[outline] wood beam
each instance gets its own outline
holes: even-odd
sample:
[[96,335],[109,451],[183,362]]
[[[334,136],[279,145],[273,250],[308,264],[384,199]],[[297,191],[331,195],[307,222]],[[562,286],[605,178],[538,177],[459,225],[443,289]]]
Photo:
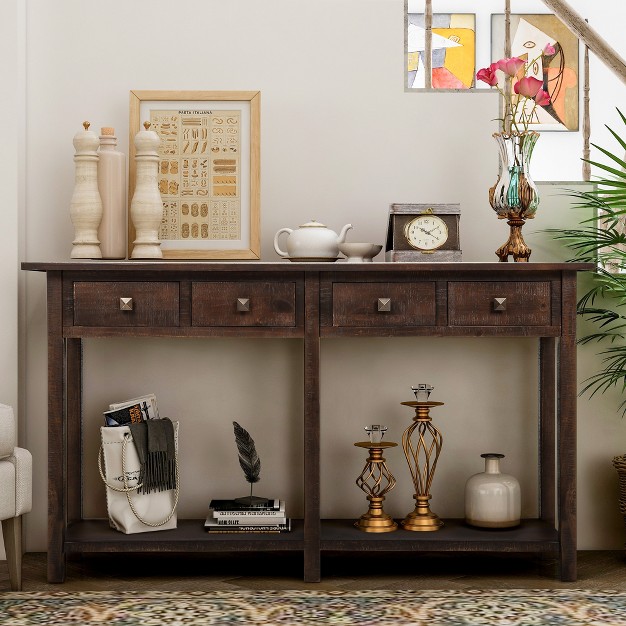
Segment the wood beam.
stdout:
[[433,16],[432,7],[432,0],[426,0],[424,17],[425,23],[425,41],[424,60],[425,82],[425,88],[428,89],[432,88],[432,20]]
[[592,28],[586,22],[575,10],[563,0],[543,0],[544,4],[551,9],[572,32],[577,35],[600,60],[608,67],[626,84],[626,63],[606,41]]
[[589,47],[585,45],[584,64],[584,85],[583,108],[583,161],[582,176],[584,181],[591,181],[591,167],[589,162],[590,156],[590,140],[591,134],[590,111],[590,82],[589,59]]

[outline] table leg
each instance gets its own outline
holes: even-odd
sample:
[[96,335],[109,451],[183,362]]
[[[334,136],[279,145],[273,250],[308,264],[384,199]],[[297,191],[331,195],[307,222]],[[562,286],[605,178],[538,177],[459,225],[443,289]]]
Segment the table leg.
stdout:
[[539,448],[540,452],[539,467],[540,505],[539,515],[542,520],[555,524],[555,491],[556,487],[555,448],[555,419],[556,397],[556,337],[541,337],[539,348],[539,369],[540,373],[539,386],[540,391],[539,412]]
[[562,294],[562,310],[569,312],[563,319],[561,339],[559,345],[558,374],[558,427],[557,438],[559,487],[558,506],[561,581],[575,581],[577,577],[577,494],[576,490],[577,450],[577,429],[576,412],[577,408],[576,349],[576,277],[575,272],[563,275]]
[[64,538],[66,526],[65,494],[66,481],[64,424],[64,342],[62,334],[62,272],[50,271],[47,276],[47,302],[48,350],[48,556],[48,582],[53,583],[62,583],[65,578],[65,565]]
[[320,550],[320,402],[319,379],[320,349],[319,326],[319,278],[317,274],[311,275],[307,274],[305,281],[305,327],[304,350],[304,468],[305,496],[304,531],[304,582],[319,582],[321,575]]
[[66,413],[66,434],[67,456],[66,462],[67,472],[67,518],[68,524],[82,519],[82,340],[78,338],[66,339]]

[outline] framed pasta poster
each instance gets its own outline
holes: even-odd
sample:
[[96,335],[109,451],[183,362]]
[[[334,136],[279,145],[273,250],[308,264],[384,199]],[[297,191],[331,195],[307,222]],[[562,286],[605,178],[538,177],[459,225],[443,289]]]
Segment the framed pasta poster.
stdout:
[[[135,188],[136,174],[134,138],[146,120],[160,137],[158,183],[163,205],[163,215],[159,235],[164,259],[224,259],[260,259],[260,91],[130,91],[129,206]],[[129,211],[129,258],[135,234]]]

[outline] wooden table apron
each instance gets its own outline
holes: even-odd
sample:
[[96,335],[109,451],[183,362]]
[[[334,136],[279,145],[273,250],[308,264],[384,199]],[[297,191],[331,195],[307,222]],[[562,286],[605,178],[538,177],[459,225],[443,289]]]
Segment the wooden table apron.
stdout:
[[[561,580],[576,580],[576,271],[593,269],[591,264],[413,263],[367,263],[361,264],[230,262],[25,262],[21,269],[47,272],[48,385],[48,581],[63,583],[68,552],[295,550],[304,553],[304,581],[319,582],[321,555],[324,550],[475,551],[559,551]],[[181,520],[177,530],[126,536],[108,529],[106,521],[82,519],[81,420],[82,338],[115,336],[174,337],[300,337],[304,345],[304,521],[294,521],[294,531],[285,535],[208,537],[200,520]],[[539,341],[539,515],[508,535],[470,529],[454,519],[437,533],[398,532],[372,536],[352,528],[350,520],[320,520],[320,338],[382,336],[536,337]],[[132,285],[140,300],[167,293],[169,305],[155,317],[123,317],[115,306],[107,311],[112,294],[125,297],[124,285]],[[249,289],[258,314],[248,319],[235,310],[235,302],[214,302],[216,293],[234,294]],[[510,304],[503,313],[495,312],[491,300],[504,292]],[[391,300],[391,311],[377,305],[377,297]]]

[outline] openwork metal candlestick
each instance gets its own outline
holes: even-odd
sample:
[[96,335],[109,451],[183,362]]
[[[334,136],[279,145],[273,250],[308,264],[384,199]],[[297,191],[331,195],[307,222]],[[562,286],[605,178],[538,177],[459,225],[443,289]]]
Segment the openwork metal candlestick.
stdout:
[[431,408],[443,405],[443,402],[421,401],[401,402],[401,404],[415,408],[415,416],[412,424],[404,431],[402,439],[402,446],[411,474],[415,490],[414,498],[416,502],[415,509],[405,517],[401,524],[405,530],[416,531],[437,531],[443,526],[443,522],[429,509],[430,490],[441,448],[443,439],[441,434],[437,428],[433,426],[429,412]]
[[398,443],[381,441],[386,428],[377,425],[366,428],[371,440],[367,442],[356,442],[355,446],[369,449],[369,454],[362,472],[355,482],[366,494],[369,505],[368,511],[355,522],[355,526],[365,532],[381,533],[395,531],[398,527],[397,523],[383,510],[383,502],[387,493],[393,489],[396,483],[395,478],[389,470],[383,457],[383,450],[387,448],[396,447]]

